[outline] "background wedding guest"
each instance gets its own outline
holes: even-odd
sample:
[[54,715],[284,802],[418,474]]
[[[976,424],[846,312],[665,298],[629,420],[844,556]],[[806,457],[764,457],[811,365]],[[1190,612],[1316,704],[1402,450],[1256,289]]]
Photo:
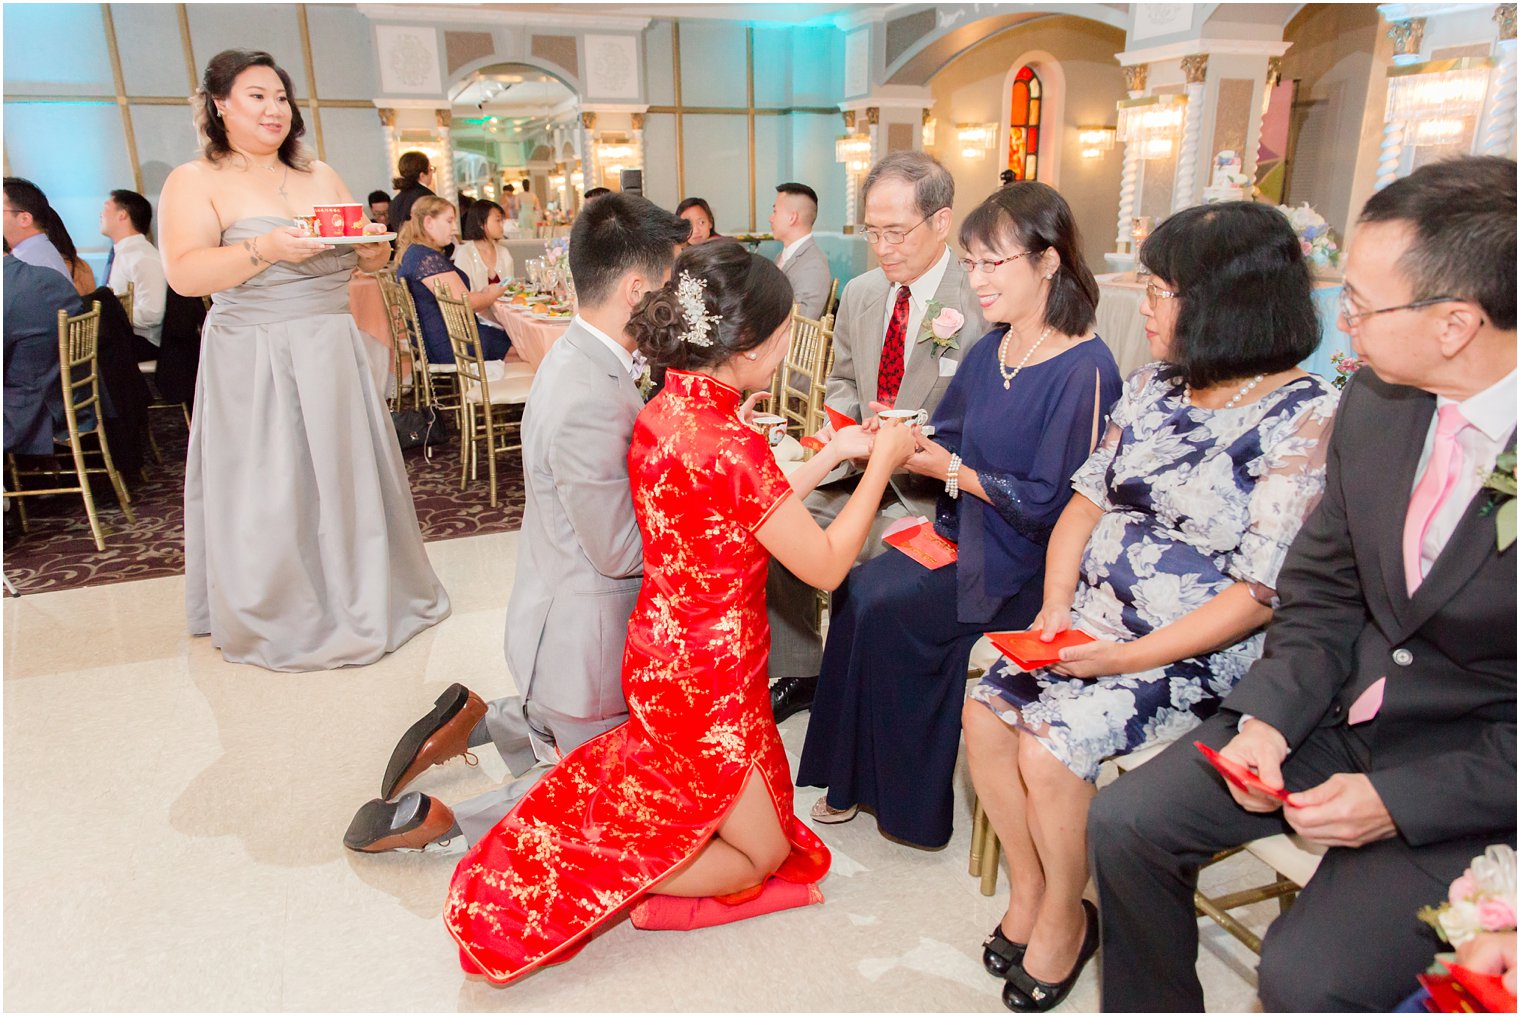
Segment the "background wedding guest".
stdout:
[[74,277],[72,269],[48,235],[47,230],[54,213],[43,192],[29,180],[17,177],[5,177],[3,183],[3,236],[11,254],[22,262],[52,269],[63,275],[73,284]]
[[393,182],[398,191],[388,204],[386,223],[389,231],[398,233],[410,218],[413,204],[420,198],[435,195],[430,186],[434,178],[434,173],[426,154],[414,150],[403,153],[398,159],[398,175]]
[[818,213],[818,199],[815,191],[805,184],[790,182],[779,185],[769,220],[772,235],[784,245],[776,260],[791,283],[797,305],[803,316],[817,320],[824,314],[830,291],[832,278],[827,258],[814,239],[813,229]]
[[[503,280],[472,291],[467,273],[449,261],[443,252],[456,236],[457,213],[453,205],[445,199],[434,196],[421,196],[412,204],[411,216],[397,238],[398,257],[396,275],[408,285],[414,302],[428,360],[432,364],[450,364],[456,361],[433,287],[441,282],[455,298],[465,299],[476,313],[489,309],[505,290],[506,284]],[[487,364],[501,360],[510,348],[510,339],[504,329],[477,319],[477,327]]]
[[[923,410],[933,415],[970,346],[986,331],[978,298],[948,245],[954,195],[954,179],[940,163],[922,152],[890,154],[872,167],[863,184],[865,235],[880,266],[849,281],[842,292],[834,328],[834,366],[827,383],[827,405],[857,421],[874,418],[874,405]],[[816,592],[778,566],[772,569],[767,593],[772,633],[773,704],[778,722],[811,704],[824,647],[817,626]],[[841,470],[806,500],[815,517],[825,523],[853,491],[854,470]],[[890,492],[864,552],[868,558],[881,552],[880,530],[909,511]],[[826,425],[816,437],[825,442],[833,436],[833,428]],[[931,343],[930,332],[946,336]]]
[[700,197],[688,197],[678,204],[676,214],[691,223],[692,230],[688,245],[697,246],[716,238],[721,238],[721,234],[716,233],[714,213],[708,203]]
[[93,270],[89,264],[79,256],[73,240],[57,211],[50,208],[48,218],[44,228],[49,241],[58,252],[69,269],[70,278],[78,294],[83,297],[93,293],[97,286]]
[[530,180],[525,177],[522,181],[522,191],[519,201],[518,221],[522,234],[529,237],[533,236],[543,214],[542,206],[536,194],[532,193]]
[[386,191],[375,190],[370,192],[366,199],[370,212],[370,220],[379,223],[388,224],[389,218],[390,195]]
[[[1140,309],[1155,362],[1130,376],[1099,448],[1071,480],[1075,492],[1049,540],[1041,613],[1034,626],[1049,637],[1075,626],[1098,640],[1062,651],[1060,664],[1027,672],[1002,659],[973,690],[963,718],[974,788],[1003,846],[1012,885],[1008,909],[989,939],[984,963],[1008,980],[1003,1001],[1017,1011],[1046,1011],[1064,999],[1097,943],[1096,915],[1081,898],[1088,879],[1084,830],[1100,762],[1107,758],[1176,739],[1211,714],[1260,652],[1282,557],[1323,489],[1325,448],[1337,398],[1333,386],[1295,366],[1314,351],[1320,338],[1308,270],[1288,220],[1269,206],[1240,202],[1192,207],[1167,219],[1145,242],[1139,260],[1152,277]],[[1016,181],[998,193],[1015,194],[1030,184]]]
[[505,213],[501,206],[489,200],[477,200],[463,219],[461,234],[462,242],[457,245],[452,259],[455,266],[466,274],[469,289],[473,292],[508,281],[514,276],[514,263],[512,255],[505,242]]
[[587,204],[599,197],[612,193],[611,189],[604,187],[594,187],[589,189],[584,193],[582,201],[582,209]]
[[[50,455],[56,451],[55,436],[68,434],[60,377],[58,311],[74,315],[83,313],[83,305],[71,282],[54,268],[28,263],[11,253],[3,258],[4,303],[3,326],[4,360],[4,451],[11,454]],[[82,429],[92,424],[93,415],[80,420]]]
[[[573,229],[568,252],[579,300],[576,317],[539,366],[522,421],[524,510],[505,631],[505,654],[518,695],[487,701],[458,683],[445,690],[430,712],[405,732],[393,751],[378,798],[360,807],[343,840],[352,851],[416,849],[460,833],[472,844],[496,825],[546,769],[586,741],[621,724],[628,717],[620,683],[625,637],[642,573],[642,546],[629,489],[629,439],[642,404],[636,383],[643,366],[635,366],[634,341],[625,328],[635,307],[667,280],[676,249],[690,231],[687,223],[642,197],[617,195],[583,211]],[[430,795],[402,790],[429,767],[492,743],[517,780],[450,807]]]
[[332,167],[310,158],[300,142],[305,126],[287,74],[267,52],[228,49],[209,60],[194,102],[203,156],[172,171],[162,189],[160,237],[168,282],[186,296],[212,295],[215,303],[205,322],[185,478],[186,600],[189,632],[209,635],[226,660],[284,671],[308,671],[371,663],[445,617],[451,608],[424,549],[394,427],[376,383],[369,340],[348,313],[348,280],[353,269],[378,270],[390,256],[384,242],[334,249],[317,238],[303,236],[291,220],[321,204],[353,200]]
[[[882,833],[930,849],[947,843],[952,830],[953,785],[968,656],[982,632],[1026,627],[1039,608],[1046,539],[1071,495],[1071,476],[1089,457],[1122,381],[1111,353],[1093,331],[1098,284],[1080,257],[1081,243],[1070,209],[1054,188],[1031,182],[993,193],[963,223],[959,240],[970,256],[962,262],[985,316],[997,326],[971,347],[932,419],[935,430],[905,466],[945,486],[936,506],[935,532],[960,546],[958,561],[932,571],[899,551],[889,551],[856,568],[835,594],[817,692],[798,770],[798,784],[829,788],[811,811],[815,822],[846,822],[861,806],[874,811]],[[932,347],[917,351],[927,360],[942,350]]]
[[113,190],[104,203],[100,218],[101,233],[113,242],[112,250],[107,260],[105,285],[120,296],[124,296],[130,284],[133,296],[131,324],[134,332],[134,354],[139,361],[157,359],[167,297],[167,288],[161,254],[149,239],[153,208],[144,196],[129,190]]
[[1463,158],[1426,165],[1369,198],[1350,241],[1340,322],[1365,365],[1344,388],[1329,446],[1326,491],[1286,556],[1275,587],[1281,600],[1259,659],[1213,716],[1191,734],[1290,794],[1288,801],[1228,786],[1183,742],[1115,781],[1092,804],[1088,835],[1103,922],[1102,999],[1107,1011],[1201,1011],[1204,1000],[1195,969],[1198,934],[1192,902],[1198,866],[1221,849],[1289,830],[1329,848],[1291,909],[1274,920],[1264,939],[1258,977],[1262,1005],[1269,1011],[1389,1010],[1429,962],[1434,941],[1410,915],[1446,895],[1449,884],[1491,842],[1516,842],[1516,577],[1513,532],[1499,531],[1497,506],[1513,499],[1486,486],[1500,454],[1514,451],[1516,343],[1516,164],[1501,158]]

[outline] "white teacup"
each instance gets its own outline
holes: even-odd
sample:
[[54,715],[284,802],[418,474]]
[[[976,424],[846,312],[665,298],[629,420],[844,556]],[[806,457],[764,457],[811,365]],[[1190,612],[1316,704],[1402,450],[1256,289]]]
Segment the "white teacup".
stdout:
[[880,411],[877,415],[881,420],[897,420],[908,426],[922,426],[928,422],[928,412],[923,409],[916,410],[906,409],[889,409]]
[[772,414],[757,414],[752,418],[753,425],[758,432],[766,436],[769,446],[773,448],[778,447],[786,435],[787,427],[787,422],[784,417]]

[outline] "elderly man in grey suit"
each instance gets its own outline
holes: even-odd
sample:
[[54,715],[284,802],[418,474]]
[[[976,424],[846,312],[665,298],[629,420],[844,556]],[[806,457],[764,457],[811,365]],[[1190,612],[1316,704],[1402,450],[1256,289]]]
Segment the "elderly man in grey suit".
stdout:
[[[826,405],[862,423],[881,408],[921,409],[931,416],[950,383],[963,353],[986,332],[978,300],[947,242],[951,225],[954,183],[947,169],[922,152],[899,152],[881,159],[869,172],[863,186],[865,237],[877,258],[879,267],[850,281],[843,291],[834,330],[834,366],[827,383]],[[815,625],[815,593],[777,565],[771,569],[767,592],[772,636],[770,673],[780,679],[771,687],[772,707],[778,722],[812,704],[823,644]],[[807,499],[808,506],[822,523],[832,518],[854,487],[854,474],[835,476]],[[908,514],[908,508],[889,493],[873,537],[890,521]],[[930,355],[931,336],[950,337],[954,344],[938,357]],[[880,538],[872,538],[863,554],[864,559],[881,552]],[[834,431],[826,425],[817,438],[826,442]]]
[[827,258],[817,244],[812,233],[818,212],[818,199],[814,189],[802,183],[788,182],[777,186],[777,194],[769,219],[772,235],[784,245],[776,261],[792,285],[795,303],[803,316],[817,320],[826,312],[832,277]]
[[[381,797],[362,806],[345,836],[345,846],[364,852],[417,848],[461,833],[472,844],[499,822],[528,787],[564,753],[626,721],[627,709],[620,684],[626,627],[641,583],[642,548],[629,489],[627,458],[634,422],[643,404],[636,382],[644,370],[624,329],[634,308],[669,277],[677,246],[689,235],[690,224],[638,196],[609,195],[582,210],[571,233],[570,260],[580,311],[538,368],[522,423],[525,506],[514,582],[507,610],[505,653],[520,695],[488,702],[459,684],[451,685],[397,743],[383,780]],[[400,792],[421,772],[489,742],[519,780],[450,808],[427,794]]]

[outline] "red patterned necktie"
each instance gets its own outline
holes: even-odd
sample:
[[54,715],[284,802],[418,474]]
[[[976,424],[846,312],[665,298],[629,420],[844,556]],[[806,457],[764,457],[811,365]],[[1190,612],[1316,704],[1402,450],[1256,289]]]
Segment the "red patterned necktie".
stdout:
[[904,360],[907,326],[910,308],[910,290],[906,284],[899,288],[896,300],[887,329],[878,369],[877,401],[889,406],[895,405],[905,368]]

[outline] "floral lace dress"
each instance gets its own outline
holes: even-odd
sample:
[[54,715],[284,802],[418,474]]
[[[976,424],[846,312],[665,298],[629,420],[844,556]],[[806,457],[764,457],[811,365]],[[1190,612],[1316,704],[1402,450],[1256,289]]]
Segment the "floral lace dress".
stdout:
[[545,963],[567,958],[576,945],[705,846],[753,775],[765,784],[793,850],[775,876],[796,883],[814,883],[827,872],[831,857],[819,839],[795,817],[788,761],[770,710],[768,687],[769,630],[764,595],[769,556],[754,534],[792,491],[765,438],[738,422],[741,393],[701,374],[669,370],[664,390],[639,414],[629,454],[630,482],[644,549],[644,578],[628,631],[622,674],[630,721],[568,753],[458,865],[444,911],[446,926],[461,947],[465,969],[504,984]]
[[[1127,381],[1102,443],[1073,478],[1072,487],[1104,510],[1085,547],[1071,625],[1102,640],[1130,641],[1172,623],[1238,581],[1273,588],[1288,548],[1324,489],[1326,449],[1338,392],[1315,374],[1296,379],[1256,401],[1228,409],[1208,410],[1186,404],[1183,386],[1155,363],[1137,370]],[[1103,759],[1176,739],[1210,716],[1262,652],[1263,631],[1256,631],[1232,646],[1148,671],[1091,679],[1071,678],[1042,669],[1026,672],[1001,659],[970,693],[1007,721],[1034,735],[1075,774],[1094,782]]]

